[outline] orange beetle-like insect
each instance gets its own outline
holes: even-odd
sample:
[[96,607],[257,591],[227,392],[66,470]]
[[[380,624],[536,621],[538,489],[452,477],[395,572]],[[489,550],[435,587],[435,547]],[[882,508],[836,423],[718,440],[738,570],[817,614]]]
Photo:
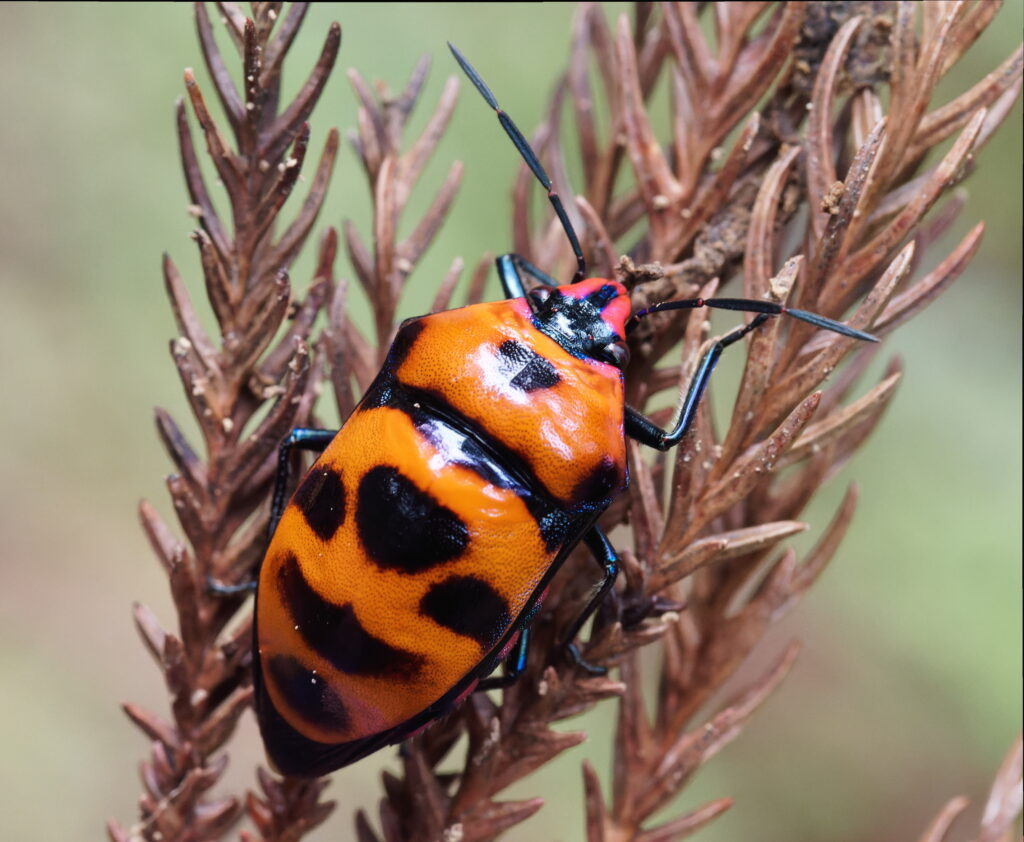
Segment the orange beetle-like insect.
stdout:
[[[319,776],[406,738],[450,710],[473,689],[505,686],[524,666],[529,625],[547,585],[570,551],[583,540],[603,568],[605,579],[566,634],[565,649],[583,670],[604,672],[582,660],[572,641],[616,580],[618,556],[595,520],[628,483],[625,436],[663,451],[679,443],[690,425],[712,369],[723,350],[774,315],[787,314],[823,328],[872,342],[874,337],[823,317],[768,302],[731,299],[669,301],[631,315],[627,291],[618,282],[584,278],[584,257],[566,212],[532,149],[473,68],[453,46],[453,54],[546,189],[578,260],[574,282],[563,286],[515,254],[496,261],[506,299],[408,320],[400,328],[380,373],[340,431],[296,429],[282,445],[271,519],[272,536],[258,579],[254,660],[257,715],[269,757],[282,774]],[[627,332],[647,312],[705,306],[758,313],[752,321],[714,342],[697,367],[677,420],[667,432],[624,403],[623,370],[628,359]],[[293,447],[322,452],[285,506],[289,455]],[[504,659],[505,676],[487,678]],[[541,283],[527,292],[523,274]]]

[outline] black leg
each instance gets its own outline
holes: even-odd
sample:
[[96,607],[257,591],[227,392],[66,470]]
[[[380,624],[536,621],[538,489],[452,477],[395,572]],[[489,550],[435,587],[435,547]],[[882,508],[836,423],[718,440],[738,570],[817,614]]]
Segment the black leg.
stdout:
[[272,498],[271,513],[268,531],[268,539],[272,537],[285,508],[290,472],[290,454],[292,448],[321,453],[339,431],[334,430],[305,428],[294,428],[279,446],[278,464],[274,490]]
[[211,593],[221,597],[226,597],[255,592],[258,581],[254,578],[235,584],[227,584],[208,576],[207,579],[207,589]]
[[[608,670],[604,667],[591,664],[581,657],[574,640],[579,631],[600,606],[608,592],[614,585],[619,570],[619,559],[605,533],[595,525],[586,532],[583,539],[604,572],[604,577],[599,587],[566,633],[563,645],[570,659],[587,672],[594,675],[604,675]],[[489,677],[480,681],[476,688],[484,690],[503,688],[512,684],[525,668],[529,635],[528,625],[522,629],[517,645],[505,660],[505,675]]]
[[582,627],[598,608],[609,590],[613,587],[618,573],[619,559],[607,537],[599,527],[594,526],[584,535],[584,540],[598,562],[604,570],[604,579],[583,610],[571,626],[565,637],[564,646],[571,660],[590,674],[603,675],[607,672],[606,668],[588,663],[581,656],[574,642],[576,636]]
[[519,638],[515,646],[504,661],[504,674],[500,676],[491,676],[480,681],[475,689],[480,690],[503,689],[513,684],[525,668],[529,643],[529,626],[524,626],[519,634]]
[[498,257],[495,262],[504,294],[507,299],[513,299],[526,296],[526,291],[522,279],[519,274],[516,263],[516,255],[507,254]]
[[635,409],[627,406],[625,410],[625,431],[627,435],[643,444],[664,451],[678,444],[689,429],[695,417],[698,405],[709,381],[711,373],[725,348],[739,340],[744,336],[761,325],[770,316],[760,313],[748,324],[731,331],[712,345],[701,359],[690,383],[680,414],[671,431],[663,430]]
[[526,296],[526,289],[520,271],[545,285],[552,286],[558,286],[559,282],[517,254],[507,254],[496,258],[496,264],[498,273],[506,298],[511,299]]
[[[271,515],[268,532],[268,541],[272,537],[284,509],[290,470],[289,461],[290,452],[292,447],[317,452],[322,452],[338,431],[303,428],[297,428],[292,430],[279,447],[278,465],[271,505]],[[251,580],[235,584],[227,584],[208,577],[207,585],[210,592],[222,596],[231,596],[255,591],[257,582],[255,578]]]

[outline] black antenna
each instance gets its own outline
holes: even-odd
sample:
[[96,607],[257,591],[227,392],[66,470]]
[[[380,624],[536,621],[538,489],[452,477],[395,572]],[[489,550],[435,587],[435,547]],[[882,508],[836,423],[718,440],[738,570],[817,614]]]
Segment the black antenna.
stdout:
[[627,333],[632,331],[642,318],[652,313],[680,309],[694,309],[704,307],[772,315],[787,315],[820,328],[864,341],[879,342],[877,337],[816,314],[771,302],[745,299],[733,299],[729,298],[713,299],[695,298],[664,302],[639,311],[633,314],[626,325]]
[[494,95],[475,69],[454,45],[448,42],[451,52],[464,72],[496,114],[502,126],[528,166],[546,190],[549,199],[564,229],[576,258],[578,268],[573,278],[573,283],[585,278],[585,261],[579,241],[560,198],[553,188],[552,182],[526,139],[510,117],[500,108]]

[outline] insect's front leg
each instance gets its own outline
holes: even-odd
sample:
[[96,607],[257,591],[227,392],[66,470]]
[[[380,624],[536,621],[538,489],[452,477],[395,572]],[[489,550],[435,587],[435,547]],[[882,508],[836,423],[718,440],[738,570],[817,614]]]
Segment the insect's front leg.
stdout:
[[712,344],[701,358],[689,386],[678,418],[670,431],[663,430],[640,412],[629,406],[625,407],[625,431],[627,435],[645,445],[664,451],[678,444],[690,428],[696,415],[696,410],[715,366],[724,350],[766,321],[769,315],[759,314],[748,324],[735,329]]
[[504,294],[509,300],[526,296],[526,290],[522,273],[528,275],[545,286],[559,286],[559,282],[520,256],[514,253],[500,256],[496,260],[496,266]]
[[272,537],[286,505],[290,471],[290,456],[292,448],[319,453],[323,452],[332,439],[337,435],[337,430],[310,428],[294,428],[280,444],[278,454],[278,463],[271,507],[271,515],[268,528],[268,538]]
[[[268,531],[268,540],[272,537],[285,508],[290,469],[290,455],[292,448],[321,453],[336,435],[337,431],[309,428],[294,428],[279,446],[278,463],[271,507],[271,514]],[[220,596],[231,596],[255,591],[257,578],[234,584],[229,584],[218,581],[211,577],[206,580],[209,591]]]

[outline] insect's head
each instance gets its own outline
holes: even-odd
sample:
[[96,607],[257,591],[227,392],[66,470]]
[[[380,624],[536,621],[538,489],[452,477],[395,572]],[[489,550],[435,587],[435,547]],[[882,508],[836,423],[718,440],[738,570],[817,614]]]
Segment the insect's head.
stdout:
[[630,314],[630,301],[625,288],[615,281],[600,279],[587,279],[576,283],[558,287],[538,286],[528,293],[536,327],[574,355],[593,358],[623,369],[630,358],[625,339],[625,323]]

